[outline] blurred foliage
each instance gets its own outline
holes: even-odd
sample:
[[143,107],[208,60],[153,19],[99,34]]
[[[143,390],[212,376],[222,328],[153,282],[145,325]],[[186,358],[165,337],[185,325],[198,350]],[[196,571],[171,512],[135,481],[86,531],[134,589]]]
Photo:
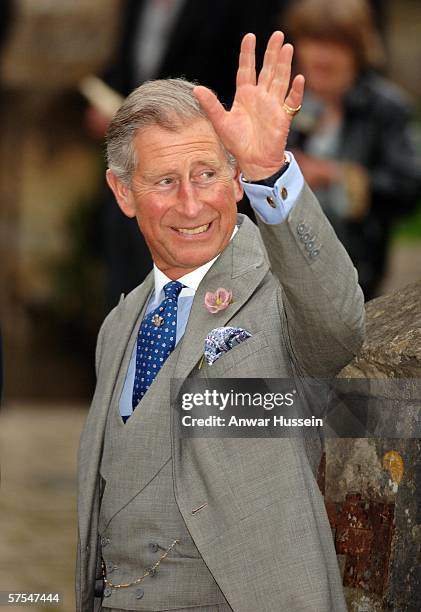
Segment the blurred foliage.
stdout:
[[420,201],[416,210],[410,215],[396,224],[393,229],[392,240],[418,241],[421,241],[421,201]]

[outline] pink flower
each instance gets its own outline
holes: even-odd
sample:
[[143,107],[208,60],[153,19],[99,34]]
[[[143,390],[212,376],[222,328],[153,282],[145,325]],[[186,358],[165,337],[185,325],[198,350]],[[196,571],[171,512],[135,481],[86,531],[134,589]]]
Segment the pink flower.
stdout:
[[213,314],[226,309],[233,302],[232,297],[232,292],[227,290],[223,288],[218,288],[215,293],[207,292],[205,296],[205,305],[208,311]]

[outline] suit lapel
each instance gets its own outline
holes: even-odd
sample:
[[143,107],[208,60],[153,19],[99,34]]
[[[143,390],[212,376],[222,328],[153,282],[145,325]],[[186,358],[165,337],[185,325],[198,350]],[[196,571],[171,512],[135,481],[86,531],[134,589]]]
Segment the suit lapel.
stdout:
[[97,492],[97,482],[103,446],[105,426],[119,372],[129,341],[139,317],[143,315],[153,284],[153,274],[151,273],[140,287],[125,300],[121,300],[114,315],[114,319],[107,333],[107,344],[102,350],[100,371],[95,393],[82,435],[79,450],[79,496],[78,503],[80,538],[83,547],[86,543],[90,527],[91,513],[95,503],[95,496]]
[[[186,378],[201,359],[204,352],[204,343],[206,335],[214,328],[225,326],[250,298],[269,269],[258,230],[252,222],[246,217],[239,215],[241,225],[239,230],[228,246],[202,280],[196,292],[185,333],[181,343],[180,351],[173,377],[181,380]],[[224,310],[214,314],[209,313],[204,304],[205,294],[209,291],[213,292],[220,287],[233,291],[233,303]]]

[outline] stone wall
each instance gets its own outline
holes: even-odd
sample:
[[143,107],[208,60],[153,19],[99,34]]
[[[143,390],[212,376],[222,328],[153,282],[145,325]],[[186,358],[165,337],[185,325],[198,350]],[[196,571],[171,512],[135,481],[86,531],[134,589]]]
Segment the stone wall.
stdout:
[[[335,540],[350,612],[370,612],[388,610],[399,612],[418,610],[421,599],[421,588],[419,559],[421,543],[421,440],[411,437],[414,424],[421,425],[421,281],[389,295],[373,300],[367,304],[367,337],[360,354],[341,372],[340,377],[376,379],[399,379],[405,389],[407,384],[412,386],[412,411],[406,410],[406,404],[399,402],[384,404],[399,409],[400,428],[407,437],[397,438],[331,439],[327,441],[325,472],[320,480],[325,489],[325,500]],[[385,421],[396,416],[384,414]]]

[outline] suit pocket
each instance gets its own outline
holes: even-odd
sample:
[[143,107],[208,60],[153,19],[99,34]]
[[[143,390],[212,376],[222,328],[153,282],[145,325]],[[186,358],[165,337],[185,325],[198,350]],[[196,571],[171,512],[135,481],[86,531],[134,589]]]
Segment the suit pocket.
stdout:
[[199,377],[212,378],[219,378],[226,377],[228,371],[233,368],[237,368],[245,360],[251,357],[257,357],[260,351],[267,348],[269,345],[265,332],[261,331],[253,335],[221,356],[218,360],[211,365],[205,363],[199,372]]

